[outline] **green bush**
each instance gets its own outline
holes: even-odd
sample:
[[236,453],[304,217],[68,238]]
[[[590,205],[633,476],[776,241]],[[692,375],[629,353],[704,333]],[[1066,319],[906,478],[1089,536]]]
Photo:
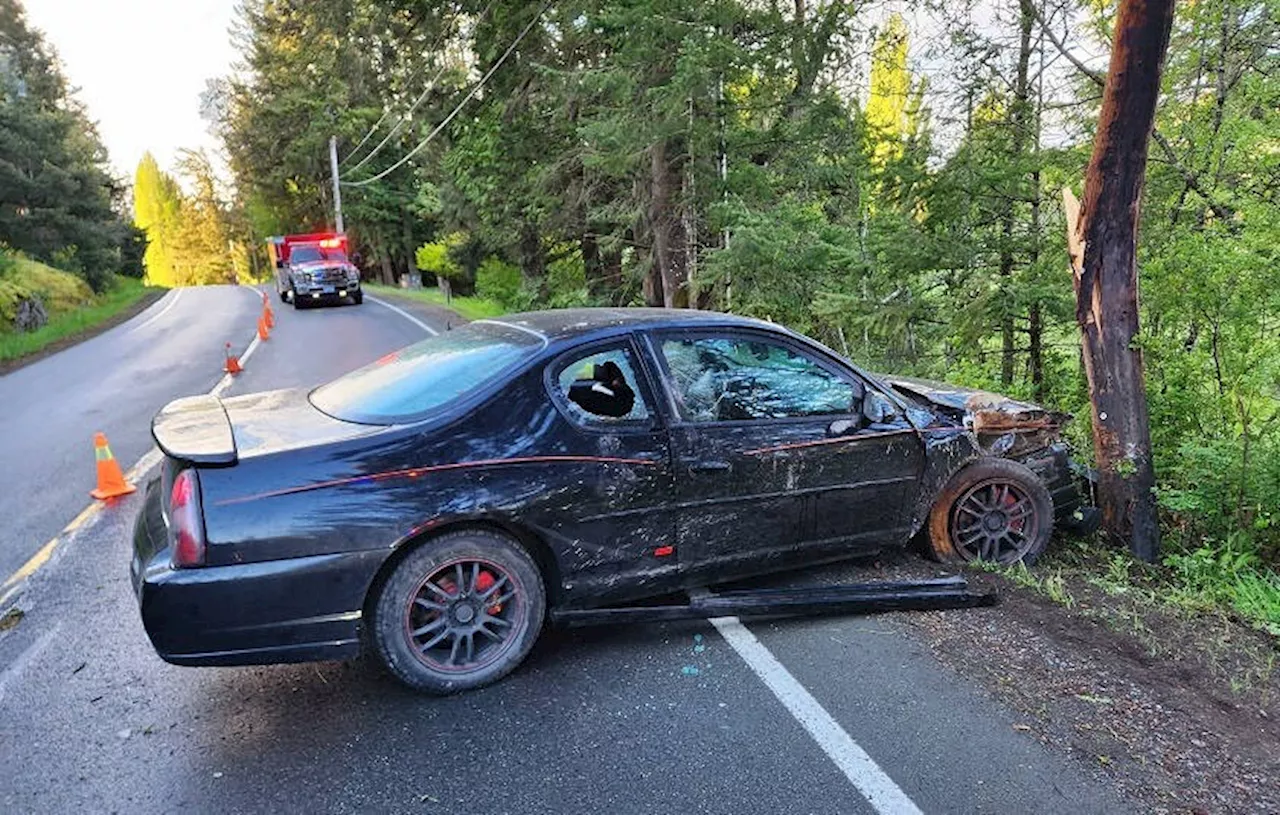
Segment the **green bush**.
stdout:
[[518,267],[491,256],[482,261],[476,273],[476,292],[478,296],[496,301],[508,309],[520,309],[523,305],[522,276]]
[[457,232],[446,236],[441,241],[425,243],[416,250],[415,256],[416,264],[422,272],[436,275],[450,281],[461,281],[465,279],[465,269],[453,258],[453,250],[463,245],[467,239],[465,233]]

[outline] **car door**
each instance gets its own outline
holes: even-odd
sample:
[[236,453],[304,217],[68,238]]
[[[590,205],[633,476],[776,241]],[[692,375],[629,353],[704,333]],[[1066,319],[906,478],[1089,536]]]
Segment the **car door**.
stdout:
[[[765,330],[725,329],[721,330],[657,332],[649,338],[670,403],[672,452],[675,462],[676,540],[694,581],[719,580],[872,550],[902,537],[906,500],[924,465],[923,445],[917,432],[892,410],[892,402],[869,386],[857,373],[798,340]],[[864,408],[877,420],[868,422]]]
[[598,463],[583,471],[584,477],[557,487],[555,520],[542,532],[560,541],[566,589],[577,604],[651,594],[676,584],[680,569],[670,508],[673,497],[673,480],[667,432],[654,402],[653,387],[638,360],[635,343],[630,336],[577,347],[554,359],[545,370],[545,387],[562,419],[555,434],[559,455]]

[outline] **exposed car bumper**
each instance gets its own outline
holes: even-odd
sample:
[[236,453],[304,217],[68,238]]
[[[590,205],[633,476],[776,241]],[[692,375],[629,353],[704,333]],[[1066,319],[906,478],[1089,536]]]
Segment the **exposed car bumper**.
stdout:
[[1100,517],[1097,508],[1091,505],[1091,495],[1087,479],[1079,474],[1080,468],[1073,466],[1069,447],[1063,443],[1055,443],[1020,460],[1038,475],[1049,491],[1053,502],[1056,527],[1081,535],[1090,534],[1096,530]]
[[247,665],[351,658],[359,653],[361,609],[366,591],[386,553],[378,551],[313,556],[264,562],[182,569],[172,567],[157,481],[149,484],[144,507],[135,524],[131,576],[144,627],[157,653],[167,662],[182,665]]

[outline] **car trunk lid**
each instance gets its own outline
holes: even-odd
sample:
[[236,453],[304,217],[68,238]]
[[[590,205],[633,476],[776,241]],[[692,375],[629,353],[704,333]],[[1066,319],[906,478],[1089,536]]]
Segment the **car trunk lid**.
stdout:
[[225,399],[212,396],[187,397],[170,403],[153,419],[152,432],[159,448],[170,458],[202,466],[230,466],[241,460],[299,447],[331,443],[373,434],[385,428],[340,421],[318,410],[308,402],[306,389],[290,389],[258,393]]

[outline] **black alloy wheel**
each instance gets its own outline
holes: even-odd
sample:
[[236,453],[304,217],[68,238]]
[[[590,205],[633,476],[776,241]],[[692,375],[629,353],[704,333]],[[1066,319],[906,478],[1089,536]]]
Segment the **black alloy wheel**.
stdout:
[[938,496],[930,513],[926,530],[932,554],[943,562],[981,561],[1002,564],[1033,563],[1046,548],[1052,532],[1054,515],[1052,499],[1047,489],[1034,472],[1020,462],[997,458],[985,458],[972,463],[955,474]]
[[1021,560],[1038,538],[1038,527],[1041,522],[1030,494],[1019,484],[996,479],[983,482],[969,489],[952,507],[950,533],[952,545],[964,560],[980,560],[999,563],[1012,563]]
[[391,673],[410,687],[430,693],[444,694],[480,687],[500,679],[521,663],[538,638],[545,618],[546,595],[542,576],[531,556],[519,542],[487,528],[455,531],[421,543],[398,562],[371,599],[371,618],[368,633],[372,650]]
[[405,634],[414,644],[417,657],[433,670],[444,672],[473,671],[491,664],[514,644],[513,628],[521,613],[520,604],[527,602],[527,594],[519,584],[519,579],[495,563],[485,560],[463,558],[443,565],[423,581],[410,599],[404,614]]

